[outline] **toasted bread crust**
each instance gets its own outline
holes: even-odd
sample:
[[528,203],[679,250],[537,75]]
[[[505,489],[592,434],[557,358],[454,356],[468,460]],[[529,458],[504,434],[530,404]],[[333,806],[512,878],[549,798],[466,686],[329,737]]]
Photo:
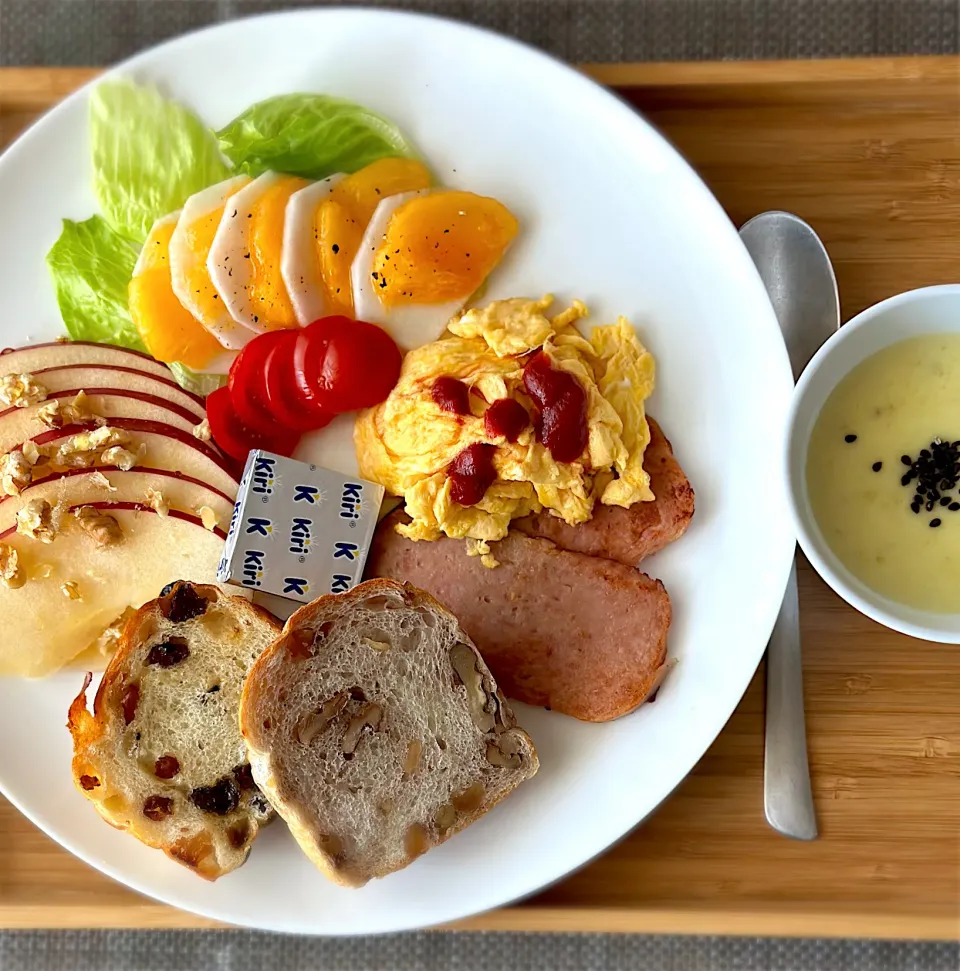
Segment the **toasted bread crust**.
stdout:
[[[257,661],[246,680],[240,708],[241,729],[247,745],[254,777],[284,820],[306,855],[332,881],[345,887],[361,887],[371,879],[385,876],[409,864],[420,855],[476,821],[506,796],[515,785],[534,774],[539,765],[533,744],[528,735],[516,726],[514,717],[502,695],[494,688],[500,701],[500,710],[510,732],[520,741],[525,757],[525,767],[511,786],[487,796],[476,809],[460,811],[453,825],[444,832],[424,832],[424,840],[417,852],[407,852],[400,863],[355,865],[331,848],[330,837],[319,830],[315,813],[303,800],[282,789],[277,770],[277,753],[273,749],[274,742],[264,724],[276,713],[274,689],[284,668],[304,659],[304,642],[297,634],[314,630],[328,618],[333,610],[339,613],[362,601],[379,596],[399,597],[409,606],[420,607],[451,618],[450,612],[430,595],[408,584],[388,579],[378,579],[364,582],[346,593],[321,597],[296,611],[288,620],[281,635]],[[466,636],[461,639],[474,654],[477,669],[489,675],[481,656]]]
[[[73,740],[72,774],[76,787],[94,806],[99,815],[113,827],[129,832],[146,845],[156,848],[206,879],[214,880],[244,862],[259,826],[273,814],[269,806],[253,812],[242,800],[239,812],[197,820],[198,813],[191,818],[193,830],[179,830],[175,838],[169,827],[145,815],[126,781],[135,771],[147,775],[134,756],[121,748],[131,695],[124,695],[131,683],[138,687],[132,706],[135,712],[147,674],[137,670],[136,652],[142,647],[140,633],[157,615],[163,597],[145,604],[127,621],[118,650],[110,661],[94,697],[92,713],[87,707],[87,691],[92,680],[90,672],[85,676],[83,686],[69,708],[67,726]],[[227,597],[217,586],[185,583],[174,584],[170,596],[180,587],[187,586],[209,604],[225,605],[235,616],[256,627],[261,637],[272,638],[280,629],[280,622],[266,611],[244,599]],[[150,784],[163,798],[176,795],[152,779]],[[243,829],[242,845],[235,842],[234,827]]]

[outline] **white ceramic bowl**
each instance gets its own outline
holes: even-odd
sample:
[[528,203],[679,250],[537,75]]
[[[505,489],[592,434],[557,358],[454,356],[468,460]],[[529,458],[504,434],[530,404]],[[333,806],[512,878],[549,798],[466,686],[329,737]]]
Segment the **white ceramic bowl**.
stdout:
[[943,285],[909,291],[883,301],[857,315],[826,342],[810,362],[799,380],[788,422],[787,469],[792,507],[799,542],[806,556],[823,579],[845,600],[862,613],[887,627],[926,640],[960,644],[960,613],[948,614],[914,609],[878,594],[851,573],[829,547],[813,515],[807,494],[805,470],[809,440],[818,415],[834,388],[854,367],[877,351],[907,338],[930,333],[960,332],[960,285]]

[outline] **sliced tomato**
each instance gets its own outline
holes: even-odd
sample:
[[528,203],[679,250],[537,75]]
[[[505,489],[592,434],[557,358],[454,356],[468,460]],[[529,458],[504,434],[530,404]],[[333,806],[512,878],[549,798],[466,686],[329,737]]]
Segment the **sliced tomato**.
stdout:
[[209,394],[206,400],[207,416],[214,441],[224,453],[241,462],[245,461],[250,450],[261,449],[285,456],[291,456],[299,441],[299,434],[283,430],[277,423],[275,433],[265,433],[251,428],[242,421],[235,410],[229,388],[222,387]]
[[275,342],[267,354],[264,365],[264,383],[266,408],[274,419],[285,427],[301,432],[319,429],[328,424],[334,416],[319,411],[300,399],[294,369],[294,350],[300,332],[296,330],[285,330],[278,332],[280,339]]
[[402,358],[399,348],[385,331],[375,325],[341,316],[331,316],[314,321],[300,332],[294,350],[294,371],[298,389],[303,400],[320,412],[339,414],[375,405],[386,398],[398,380]]
[[277,421],[271,414],[266,403],[265,376],[265,363],[267,356],[286,332],[279,330],[261,334],[244,346],[230,368],[227,385],[237,415],[246,426],[267,434],[274,434]]

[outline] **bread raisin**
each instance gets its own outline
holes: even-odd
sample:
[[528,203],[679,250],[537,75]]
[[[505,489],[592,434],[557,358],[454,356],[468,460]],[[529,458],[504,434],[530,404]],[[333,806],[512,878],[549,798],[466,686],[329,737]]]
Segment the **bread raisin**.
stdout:
[[241,791],[255,790],[257,787],[252,775],[251,767],[249,763],[245,763],[235,767],[232,772],[234,778]]
[[84,791],[89,791],[100,786],[100,780],[95,776],[84,774],[79,777],[80,784]]
[[234,811],[239,804],[240,793],[237,787],[230,778],[224,777],[212,786],[198,787],[192,790],[190,797],[191,801],[200,809],[205,812],[222,816]]
[[162,642],[151,647],[146,659],[147,665],[157,665],[163,668],[169,668],[184,661],[190,654],[188,643],[184,638],[172,637],[168,641]]
[[183,581],[178,581],[170,592],[161,598],[159,604],[160,611],[165,618],[175,623],[181,623],[202,615],[206,611],[207,603],[205,599],[199,595],[191,584]]
[[250,836],[250,824],[244,820],[228,828],[227,834],[230,844],[236,849],[242,848],[247,842]]
[[145,801],[143,807],[143,815],[154,821],[161,821],[173,814],[173,799],[169,797],[158,795],[150,795]]
[[123,713],[125,725],[129,725],[135,717],[137,707],[139,700],[139,687],[138,683],[134,682],[129,684],[125,687],[121,697],[121,706]]
[[154,770],[156,777],[163,779],[170,779],[174,777],[179,773],[180,769],[179,761],[175,756],[169,755],[163,755],[156,760]]

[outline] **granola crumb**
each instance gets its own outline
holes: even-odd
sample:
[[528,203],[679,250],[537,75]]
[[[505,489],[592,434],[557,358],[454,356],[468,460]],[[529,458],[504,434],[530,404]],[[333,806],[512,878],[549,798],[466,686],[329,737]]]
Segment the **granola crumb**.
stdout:
[[18,496],[32,483],[32,466],[21,450],[13,450],[0,457],[0,487],[5,495],[12,496]]
[[48,501],[41,499],[34,499],[27,502],[16,514],[17,528],[18,533],[46,544],[52,543],[56,535],[57,529],[53,514],[53,509]]
[[142,460],[146,453],[146,445],[141,443],[136,452],[118,445],[110,447],[103,452],[100,459],[104,464],[113,465],[123,471],[129,471],[137,465]]
[[214,510],[209,506],[203,504],[197,511],[203,525],[205,529],[212,531],[218,526],[218,518]]
[[98,469],[90,475],[90,482],[97,486],[105,489],[111,492],[117,492],[117,487],[113,486],[110,481],[104,473]]
[[97,545],[103,547],[117,544],[123,540],[123,533],[118,521],[113,517],[91,505],[85,505],[74,511],[74,516],[83,531],[93,538]]
[[25,579],[20,569],[17,550],[5,544],[0,544],[0,583],[10,589],[17,589],[23,586]]
[[193,436],[202,441],[207,442],[211,441],[212,435],[209,421],[206,417],[192,429]]
[[23,408],[46,400],[48,390],[29,373],[16,373],[0,377],[0,403],[5,405]]
[[161,492],[153,488],[148,488],[145,497],[145,504],[154,509],[157,514],[161,517],[166,517],[169,513],[169,506]]
[[60,429],[64,424],[64,417],[61,413],[61,408],[59,399],[52,399],[42,404],[37,410],[36,417],[45,427]]
[[60,586],[60,590],[63,595],[69,599],[75,601],[79,601],[83,599],[78,584],[74,581],[65,581]]
[[32,439],[28,439],[23,443],[22,452],[27,462],[32,466],[38,465],[43,457],[39,448]]

